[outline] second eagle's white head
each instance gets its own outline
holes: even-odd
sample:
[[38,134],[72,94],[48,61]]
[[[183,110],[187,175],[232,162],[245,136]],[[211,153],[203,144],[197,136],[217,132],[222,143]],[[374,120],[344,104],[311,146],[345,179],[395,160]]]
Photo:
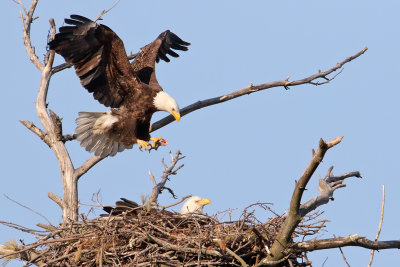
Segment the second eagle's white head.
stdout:
[[181,214],[188,214],[193,213],[202,214],[203,212],[203,207],[206,205],[211,203],[211,201],[209,199],[205,198],[203,199],[198,196],[194,196],[190,198],[183,204],[183,205],[181,209]]

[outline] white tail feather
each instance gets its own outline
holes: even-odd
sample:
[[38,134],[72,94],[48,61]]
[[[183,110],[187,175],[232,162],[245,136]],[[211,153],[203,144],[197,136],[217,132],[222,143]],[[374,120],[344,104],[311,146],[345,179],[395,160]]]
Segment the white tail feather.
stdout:
[[118,118],[112,115],[110,110],[107,112],[79,112],[79,118],[76,119],[77,126],[75,131],[77,135],[77,140],[80,142],[81,146],[91,153],[94,152],[96,156],[104,157],[109,156],[114,156],[117,152],[121,152],[127,148],[132,148],[132,146],[126,147],[112,136],[109,132],[113,124],[118,121]]

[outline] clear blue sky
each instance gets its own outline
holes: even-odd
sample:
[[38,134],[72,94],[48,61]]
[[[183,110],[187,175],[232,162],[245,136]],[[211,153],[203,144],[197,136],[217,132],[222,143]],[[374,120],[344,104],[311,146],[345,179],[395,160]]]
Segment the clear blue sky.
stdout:
[[[147,173],[150,169],[158,178],[162,170],[161,158],[169,159],[168,151],[181,150],[186,157],[182,162],[186,165],[169,184],[178,197],[194,194],[210,198],[213,203],[204,210],[209,214],[236,207],[236,217],[244,207],[258,201],[274,203],[273,210],[282,214],[288,207],[294,185],[311,158],[311,149],[316,148],[320,137],[328,141],[344,134],[342,143],[328,152],[323,162],[310,182],[304,197],[304,202],[316,195],[318,174],[323,176],[332,164],[335,174],[359,170],[364,178],[347,180],[347,187],[336,192],[334,201],[322,207],[324,217],[330,220],[326,232],[320,233],[319,238],[357,234],[375,239],[380,213],[382,183],[386,185],[386,207],[381,240],[399,239],[399,153],[399,71],[400,23],[398,17],[400,1],[258,1],[162,1],[122,1],[104,17],[102,23],[112,28],[122,39],[128,52],[134,52],[157,37],[160,32],[169,29],[193,44],[189,50],[167,64],[163,62],[157,65],[157,75],[160,83],[183,107],[196,101],[221,95],[247,86],[287,78],[298,79],[332,67],[336,63],[368,46],[367,53],[344,67],[344,71],[332,83],[318,87],[307,85],[295,87],[288,91],[280,88],[264,91],[192,113],[154,133],[169,140],[169,146],[153,153],[140,152],[137,147],[102,161],[81,178],[79,185],[79,199],[82,204],[92,204],[91,196],[100,190],[103,204],[113,204],[120,196],[139,201],[141,194],[150,194],[152,185]],[[0,6],[3,13],[0,19],[2,30],[2,108],[0,197],[1,219],[34,228],[37,222],[45,222],[42,218],[6,199],[4,194],[42,213],[55,224],[61,223],[61,210],[46,196],[49,191],[62,196],[59,168],[53,152],[37,137],[20,124],[17,120],[29,120],[39,125],[34,105],[41,74],[30,62],[23,46],[19,7],[12,0],[2,0]],[[62,117],[64,133],[73,133],[78,112],[107,110],[81,87],[73,69],[68,69],[52,77],[48,97],[49,107]],[[39,2],[36,13],[39,18],[32,26],[32,41],[40,58],[44,55],[49,26],[48,19],[54,17],[58,28],[69,14],[79,14],[93,18],[112,5],[112,1],[43,1]],[[320,267],[328,256],[325,266],[345,266],[338,249],[311,253],[311,260]],[[359,248],[343,248],[351,266],[367,266],[370,251]],[[400,261],[398,249],[375,253],[374,266],[386,266]],[[76,168],[90,156],[74,141],[67,145]],[[34,240],[29,236],[0,225],[0,244],[11,238],[21,238],[28,242]],[[175,201],[165,192],[160,200],[163,205]],[[273,215],[260,210],[257,214],[264,221]],[[82,205],[81,212],[86,213],[90,207]],[[62,63],[63,59],[57,55],[56,64]],[[166,116],[160,112],[153,120]],[[21,262],[14,262],[9,266],[20,266]]]

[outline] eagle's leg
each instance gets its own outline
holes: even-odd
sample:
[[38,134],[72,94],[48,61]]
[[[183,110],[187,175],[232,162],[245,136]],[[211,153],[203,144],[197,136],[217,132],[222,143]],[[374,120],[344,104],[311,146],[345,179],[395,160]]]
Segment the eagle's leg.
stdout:
[[151,140],[153,141],[152,148],[156,150],[161,146],[166,146],[168,143],[168,141],[164,139],[161,138],[163,137],[150,137],[150,141]]
[[150,146],[149,142],[143,140],[137,139],[137,142],[139,146],[139,149],[142,150],[142,148],[143,148],[148,151],[149,151],[149,146]]

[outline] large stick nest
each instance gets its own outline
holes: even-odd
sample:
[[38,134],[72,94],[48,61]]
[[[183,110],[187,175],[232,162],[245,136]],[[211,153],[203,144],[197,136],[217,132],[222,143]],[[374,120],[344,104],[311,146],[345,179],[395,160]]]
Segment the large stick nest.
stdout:
[[[204,266],[249,266],[257,264],[268,255],[272,243],[285,218],[284,216],[276,216],[265,223],[258,222],[252,211],[248,214],[245,210],[238,221],[221,222],[216,218],[203,215],[183,215],[162,210],[153,209],[148,212],[142,207],[136,214],[126,213],[117,216],[109,215],[90,220],[84,220],[59,226],[46,235],[41,237],[37,242],[25,247],[24,252],[29,248],[37,256],[30,263],[41,266]],[[298,254],[286,258],[280,265],[285,266],[307,266],[311,263],[302,257],[305,255]]]

